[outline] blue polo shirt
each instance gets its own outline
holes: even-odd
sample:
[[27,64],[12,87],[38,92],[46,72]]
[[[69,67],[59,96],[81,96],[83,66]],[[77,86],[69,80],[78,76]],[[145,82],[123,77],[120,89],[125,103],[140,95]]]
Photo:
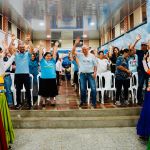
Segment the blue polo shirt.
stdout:
[[89,53],[87,57],[82,53],[77,53],[77,56],[79,60],[79,72],[88,73],[94,72],[94,66],[98,66],[97,65],[96,57],[92,54]]
[[40,62],[41,72],[41,78],[45,79],[49,79],[56,78],[56,60],[52,58],[51,60],[47,61],[43,58],[43,60],[42,58]]
[[17,52],[15,57],[16,69],[15,74],[29,74],[29,67],[30,55],[28,51],[27,51],[23,53],[21,53]]

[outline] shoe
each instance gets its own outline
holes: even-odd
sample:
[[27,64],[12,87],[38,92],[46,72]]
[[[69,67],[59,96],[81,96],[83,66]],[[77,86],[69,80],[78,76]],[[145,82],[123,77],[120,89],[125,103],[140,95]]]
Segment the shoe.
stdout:
[[45,110],[46,109],[46,105],[44,104],[42,104],[42,109]]
[[51,105],[54,106],[56,105],[56,100],[51,100]]
[[120,106],[121,105],[120,101],[117,101],[116,100],[115,105]]
[[124,103],[125,105],[129,105],[129,101],[127,99]]
[[21,109],[22,105],[21,107],[21,104],[17,105],[14,107],[18,110]]
[[92,105],[91,108],[92,109],[96,109],[96,105]]
[[79,107],[87,106],[87,104],[82,102],[79,104]]

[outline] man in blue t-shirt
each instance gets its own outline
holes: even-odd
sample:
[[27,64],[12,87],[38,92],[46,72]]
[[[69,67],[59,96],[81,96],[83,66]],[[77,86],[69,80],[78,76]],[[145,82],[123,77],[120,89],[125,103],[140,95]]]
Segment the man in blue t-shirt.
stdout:
[[[16,109],[20,109],[21,107],[21,91],[24,85],[26,92],[27,99],[28,105],[28,109],[31,109],[32,105],[31,103],[31,99],[30,86],[31,86],[29,72],[29,68],[30,54],[28,54],[33,52],[32,42],[31,44],[30,34],[26,38],[26,46],[24,42],[19,42],[18,45],[18,50],[16,50],[15,61],[16,65],[15,76],[16,95],[17,105],[16,104]],[[13,45],[15,38],[16,38],[15,35],[12,35],[12,38],[11,45]],[[12,49],[14,50],[14,47],[12,46],[13,47]],[[27,46],[26,48],[24,47]],[[27,50],[28,49],[30,50]]]

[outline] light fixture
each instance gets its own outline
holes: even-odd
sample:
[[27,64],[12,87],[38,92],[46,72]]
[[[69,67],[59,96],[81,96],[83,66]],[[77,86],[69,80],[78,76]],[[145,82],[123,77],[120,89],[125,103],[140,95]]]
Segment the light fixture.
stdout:
[[39,24],[40,26],[44,26],[45,25],[44,22],[40,22]]
[[47,35],[47,38],[51,38],[51,35]]
[[95,24],[96,23],[92,22],[91,21],[90,26],[94,26]]
[[60,42],[62,42],[61,38],[59,41]]
[[87,35],[85,34],[84,33],[83,38],[87,38]]

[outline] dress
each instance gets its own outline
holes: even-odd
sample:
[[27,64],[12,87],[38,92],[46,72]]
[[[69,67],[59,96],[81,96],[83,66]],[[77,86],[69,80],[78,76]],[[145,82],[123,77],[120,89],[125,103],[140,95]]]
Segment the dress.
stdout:
[[149,76],[147,91],[145,93],[144,101],[142,110],[141,111],[140,117],[138,121],[137,128],[137,133],[139,136],[146,137],[150,137],[150,76],[149,72],[150,66],[150,62],[148,62],[145,60],[143,60],[143,65],[145,70]]
[[137,134],[140,136],[149,137],[150,135],[150,91],[147,91],[145,94],[144,102],[143,107],[141,111],[140,117],[138,121],[137,128]]

